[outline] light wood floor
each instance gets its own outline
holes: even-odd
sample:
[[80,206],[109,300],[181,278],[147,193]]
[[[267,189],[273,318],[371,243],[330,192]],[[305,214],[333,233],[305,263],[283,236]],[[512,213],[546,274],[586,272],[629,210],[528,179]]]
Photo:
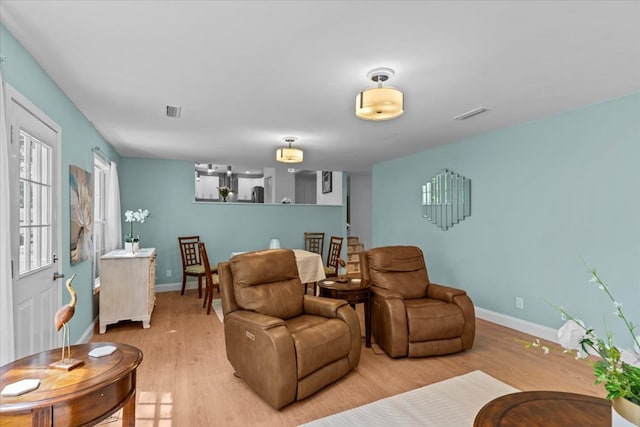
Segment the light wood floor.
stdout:
[[[559,390],[604,397],[604,387],[593,385],[593,370],[587,363],[559,353],[546,355],[535,349],[526,350],[516,339],[531,340],[530,336],[478,319],[475,343],[472,350],[448,356],[417,359],[390,359],[375,345],[367,350],[363,344],[360,365],[344,378],[302,401],[291,404],[279,411],[274,410],[254,394],[242,381],[233,375],[234,371],[226,358],[222,325],[214,313],[207,317],[196,291],[188,291],[181,297],[177,291],[157,294],[157,304],[152,316],[150,329],[143,329],[140,322],[123,322],[108,327],[105,335],[94,334],[91,342],[121,342],[139,347],[144,352],[144,359],[138,370],[136,426],[293,426],[393,395],[476,370],[480,370],[521,390]],[[115,427],[119,422],[106,424]]]

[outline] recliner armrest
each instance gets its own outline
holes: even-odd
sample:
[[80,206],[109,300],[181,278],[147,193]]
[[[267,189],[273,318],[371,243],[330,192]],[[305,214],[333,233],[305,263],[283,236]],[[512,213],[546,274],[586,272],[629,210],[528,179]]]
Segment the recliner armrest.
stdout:
[[337,313],[339,308],[347,304],[347,302],[343,300],[330,298],[313,296],[309,295],[304,295],[303,305],[303,309],[305,313],[331,318],[337,318]]
[[255,312],[246,310],[237,310],[232,312],[227,315],[228,318],[232,318],[241,322],[249,324],[253,326],[264,330],[268,330],[278,326],[286,326],[284,320],[278,318]]
[[390,290],[383,288],[382,288],[375,286],[371,286],[371,289],[370,287],[372,293],[376,294],[377,297],[387,300],[388,299],[399,299],[403,300],[404,299],[400,293]]
[[475,310],[472,302],[466,291],[437,284],[431,283],[428,287],[427,291],[428,297],[445,301],[452,303],[458,306],[461,310],[465,320],[463,333],[461,337],[462,343],[462,349],[470,349],[473,344],[475,336]]
[[462,295],[466,295],[466,292],[463,290],[434,283],[430,283],[427,288],[427,297],[444,301],[451,303],[453,303],[456,296]]

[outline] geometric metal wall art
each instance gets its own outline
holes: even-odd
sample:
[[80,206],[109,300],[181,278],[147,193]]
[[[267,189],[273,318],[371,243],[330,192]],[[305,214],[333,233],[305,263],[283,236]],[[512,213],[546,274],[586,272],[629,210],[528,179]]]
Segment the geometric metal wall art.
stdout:
[[469,179],[457,174],[451,170],[444,169],[427,181],[422,187],[422,196],[423,216],[444,231],[471,215],[470,194],[471,196],[471,183]]

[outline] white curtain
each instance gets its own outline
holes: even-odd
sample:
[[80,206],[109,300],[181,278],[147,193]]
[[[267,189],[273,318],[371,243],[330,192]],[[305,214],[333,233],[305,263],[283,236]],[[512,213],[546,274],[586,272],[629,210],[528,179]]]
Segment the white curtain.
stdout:
[[11,234],[10,211],[11,206],[10,191],[9,156],[9,139],[6,113],[5,92],[2,75],[0,71],[0,237],[0,356],[0,366],[14,360],[13,304],[11,270],[11,253],[10,238]]
[[111,163],[106,185],[106,207],[105,220],[106,224],[105,231],[105,250],[108,252],[122,247],[121,243],[122,239],[121,226],[120,197],[119,182],[116,163],[111,160]]

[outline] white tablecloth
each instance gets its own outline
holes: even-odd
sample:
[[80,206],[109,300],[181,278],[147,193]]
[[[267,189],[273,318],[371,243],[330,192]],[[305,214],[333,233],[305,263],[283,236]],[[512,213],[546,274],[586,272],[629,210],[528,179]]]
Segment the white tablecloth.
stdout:
[[302,283],[313,283],[326,278],[322,258],[319,254],[300,249],[293,249],[295,255],[299,276]]

